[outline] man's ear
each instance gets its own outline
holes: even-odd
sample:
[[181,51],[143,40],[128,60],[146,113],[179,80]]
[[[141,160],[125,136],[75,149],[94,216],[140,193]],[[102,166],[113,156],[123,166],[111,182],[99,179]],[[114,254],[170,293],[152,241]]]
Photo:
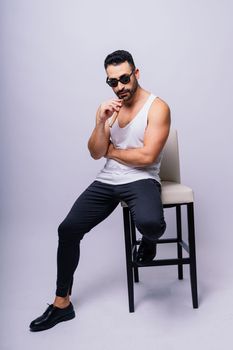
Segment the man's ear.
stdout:
[[136,68],[134,73],[137,79],[141,78],[140,77],[140,72],[138,68]]

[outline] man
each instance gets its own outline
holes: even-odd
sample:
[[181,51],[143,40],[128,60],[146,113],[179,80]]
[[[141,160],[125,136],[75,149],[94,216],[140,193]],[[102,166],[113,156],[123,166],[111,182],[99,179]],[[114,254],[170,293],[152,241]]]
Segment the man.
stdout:
[[153,260],[156,254],[156,243],[158,239],[164,232],[166,226],[163,215],[163,209],[160,197],[160,186],[159,171],[163,147],[169,134],[170,122],[170,113],[168,105],[163,101],[141,87],[138,82],[139,78],[139,70],[135,65],[130,53],[123,50],[118,50],[107,56],[105,60],[105,68],[107,76],[106,82],[112,89],[118,98],[109,100],[100,105],[96,114],[96,125],[89,140],[88,145],[91,156],[95,159],[106,157],[106,164],[97,176],[95,180],[81,195],[76,201],[65,219],[58,228],[59,240],[57,255],[57,286],[55,300],[46,310],[43,315],[31,322],[30,327],[31,331],[41,331],[52,327],[59,322],[75,318],[75,313],[70,298],[73,281],[73,276],[79,261],[79,250],[80,242],[85,234],[111,214],[120,201],[125,201],[128,205],[137,228],[142,235],[142,239],[137,254],[138,263]]

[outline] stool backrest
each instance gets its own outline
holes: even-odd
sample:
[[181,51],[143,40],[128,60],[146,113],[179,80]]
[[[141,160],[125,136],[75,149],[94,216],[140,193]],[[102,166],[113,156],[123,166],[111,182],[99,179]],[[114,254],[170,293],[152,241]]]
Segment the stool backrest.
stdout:
[[160,169],[160,177],[162,181],[170,181],[178,183],[180,183],[180,170],[179,157],[178,140],[177,131],[174,129],[170,129],[170,132],[167,140],[163,150],[163,156]]

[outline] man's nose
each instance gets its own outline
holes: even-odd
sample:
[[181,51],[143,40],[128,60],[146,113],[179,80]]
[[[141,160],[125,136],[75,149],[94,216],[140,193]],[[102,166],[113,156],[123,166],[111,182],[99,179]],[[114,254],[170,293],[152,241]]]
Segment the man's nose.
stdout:
[[124,90],[125,86],[125,84],[123,84],[120,82],[118,82],[118,91]]

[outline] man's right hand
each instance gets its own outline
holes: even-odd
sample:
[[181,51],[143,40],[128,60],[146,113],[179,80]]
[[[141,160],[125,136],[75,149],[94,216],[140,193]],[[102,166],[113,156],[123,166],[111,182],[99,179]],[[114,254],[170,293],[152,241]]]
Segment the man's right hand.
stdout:
[[88,147],[92,157],[95,159],[98,159],[104,156],[107,152],[109,145],[110,138],[110,134],[109,127],[106,122],[114,113],[114,112],[118,113],[122,105],[122,100],[118,99],[112,99],[102,103],[99,107],[96,114],[96,125],[88,142]]
[[122,100],[118,99],[112,99],[102,103],[99,108],[97,116],[97,120],[101,123],[105,123],[107,119],[108,119],[112,116],[114,112],[116,112],[118,113],[122,105]]

